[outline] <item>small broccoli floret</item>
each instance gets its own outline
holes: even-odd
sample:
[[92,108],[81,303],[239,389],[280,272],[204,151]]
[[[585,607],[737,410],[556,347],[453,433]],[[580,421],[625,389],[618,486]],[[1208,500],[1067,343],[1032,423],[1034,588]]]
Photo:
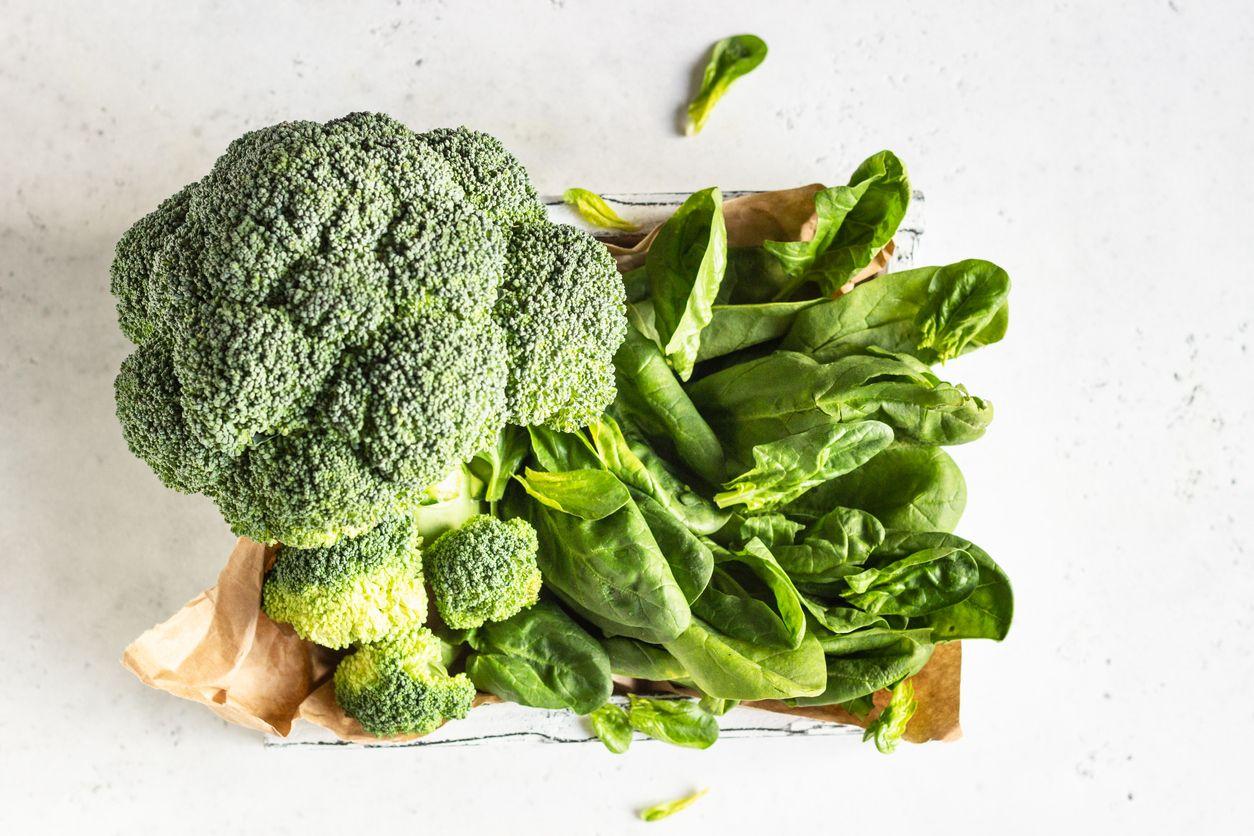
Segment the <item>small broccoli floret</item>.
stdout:
[[262,608],[272,620],[290,624],[299,636],[329,648],[342,648],[354,643],[377,641],[425,622],[427,608],[418,538],[411,518],[401,517],[382,523],[361,536],[342,540],[329,548],[299,549],[283,547],[264,582]]
[[424,627],[395,635],[383,641],[364,645],[341,661],[333,675],[336,699],[345,712],[359,721],[365,730],[376,736],[387,737],[402,734],[427,734],[447,720],[463,718],[469,710],[475,695],[475,688],[465,674],[450,675],[443,662],[441,643],[437,637]]
[[459,629],[473,628],[488,622],[503,620],[537,602],[542,580],[537,564],[537,534],[529,523],[517,518],[504,521],[485,515],[477,515],[459,528],[442,534],[424,553],[424,563],[437,609],[447,626]]
[[613,356],[626,334],[624,286],[611,256],[601,244],[571,226],[550,224],[517,228],[512,238],[508,269],[496,315],[505,332],[511,371],[507,391],[508,421],[519,425],[542,424],[568,432],[593,422],[613,400],[615,393]]

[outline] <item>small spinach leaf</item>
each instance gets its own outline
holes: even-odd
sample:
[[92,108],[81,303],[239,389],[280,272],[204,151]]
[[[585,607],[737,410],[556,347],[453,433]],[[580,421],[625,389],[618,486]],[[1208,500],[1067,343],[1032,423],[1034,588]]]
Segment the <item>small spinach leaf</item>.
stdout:
[[603,639],[602,644],[610,658],[611,671],[615,675],[657,681],[672,681],[686,678],[687,674],[684,668],[671,654],[661,647],[621,636]]
[[685,809],[707,793],[709,789],[702,789],[691,794],[675,800],[659,803],[643,809],[638,813],[641,819],[647,822],[659,821]]
[[862,741],[873,740],[878,751],[884,754],[889,754],[895,750],[918,706],[914,696],[914,688],[911,680],[907,679],[893,685],[889,702],[875,719],[867,725]]
[[704,749],[716,742],[719,732],[718,722],[714,716],[702,709],[696,701],[687,699],[665,699],[642,697],[629,693],[628,719],[632,728],[648,736],[671,744],[692,748]]
[[613,702],[607,702],[586,715],[593,731],[610,752],[617,754],[625,753],[629,748],[633,738],[633,730],[630,724],[626,710]]
[[637,225],[623,219],[612,209],[600,195],[582,188],[568,188],[563,195],[563,201],[574,208],[587,223],[600,227],[631,232],[638,230]]
[[768,50],[766,43],[759,37],[748,33],[725,38],[715,43],[704,71],[699,90],[688,106],[685,133],[691,136],[701,132],[714,106],[722,97],[734,81],[759,66],[766,57]]
[[628,490],[609,470],[589,469],[556,472],[538,471],[527,468],[524,476],[514,476],[529,495],[547,507],[591,521],[600,520],[621,509],[631,499]]

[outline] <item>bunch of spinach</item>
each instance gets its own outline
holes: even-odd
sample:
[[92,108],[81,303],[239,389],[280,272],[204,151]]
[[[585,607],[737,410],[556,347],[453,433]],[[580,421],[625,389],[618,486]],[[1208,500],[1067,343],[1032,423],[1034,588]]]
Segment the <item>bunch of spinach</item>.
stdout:
[[[910,681],[942,641],[1006,636],[1014,604],[1007,576],[981,548],[953,533],[967,500],[963,476],[943,447],[979,439],[992,419],[992,404],[937,376],[933,365],[1001,339],[1006,330],[1009,279],[1001,268],[977,259],[886,274],[852,287],[891,240],[906,210],[911,190],[901,161],[885,150],[860,165],[848,184],[821,191],[814,197],[817,223],[812,240],[729,249],[718,188],[696,192],[659,231],[643,268],[628,276],[630,333],[616,356],[618,399],[598,423],[573,433],[537,428],[512,433],[472,465],[505,515],[531,520],[538,533],[547,600],[529,611],[471,633],[467,671],[479,687],[523,704],[568,708],[587,716],[611,751],[625,751],[635,731],[683,745],[706,747],[718,736],[715,717],[740,701],[772,699],[803,706],[839,704],[860,717],[873,712],[872,694],[889,688],[888,705],[868,723],[867,739],[891,752],[917,706]],[[609,701],[613,676],[672,683],[700,694],[700,701],[632,699],[627,710]]]

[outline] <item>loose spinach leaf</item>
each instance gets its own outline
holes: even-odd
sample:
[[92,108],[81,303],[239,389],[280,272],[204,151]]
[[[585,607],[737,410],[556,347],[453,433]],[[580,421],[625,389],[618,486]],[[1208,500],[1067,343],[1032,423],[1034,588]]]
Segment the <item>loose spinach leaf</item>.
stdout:
[[[910,186],[904,167],[891,151],[881,151],[864,161],[852,175],[848,185],[829,188],[817,193],[814,200],[817,222],[813,239],[803,242],[768,242],[763,246],[781,261],[786,272],[800,280],[818,282],[823,295],[833,295],[865,268],[891,240],[904,216],[910,197]],[[778,298],[788,298],[787,289]]]
[[784,511],[794,518],[805,521],[812,520],[836,506],[857,508],[876,516],[887,528],[908,531],[953,531],[965,507],[967,493],[965,481],[959,468],[950,456],[940,448],[909,443],[895,443],[862,466],[813,489],[788,505]]
[[616,675],[655,681],[673,681],[687,678],[687,674],[682,665],[668,652],[663,648],[633,639],[617,636],[604,639],[602,644],[609,656],[612,674]]
[[702,789],[687,796],[677,799],[653,805],[640,811],[639,815],[641,819],[647,822],[659,821],[683,810],[708,793],[708,789]]
[[698,688],[711,697],[740,700],[781,699],[822,693],[826,682],[826,671],[822,647],[814,636],[807,632],[799,647],[791,649],[734,638],[723,630],[734,627],[737,611],[732,607],[713,614],[720,619],[718,627],[695,616],[686,631],[665,646],[685,669]]
[[586,715],[595,734],[612,753],[619,754],[625,753],[629,748],[633,738],[633,730],[630,724],[626,710],[614,703],[607,702]]
[[510,478],[518,469],[530,448],[529,436],[526,430],[512,425],[507,425],[498,433],[493,445],[477,454],[467,464],[468,471],[483,483],[483,500],[490,502],[497,502],[502,498]]
[[975,588],[962,602],[922,617],[910,619],[911,627],[929,627],[933,632],[936,641],[982,638],[997,640],[1005,638],[1013,617],[1013,595],[1009,580],[1003,571],[983,549],[960,537],[942,532],[919,533],[907,532],[889,532],[877,555],[887,559],[903,557],[923,549],[948,547],[960,549],[974,559],[978,567],[978,576]]
[[800,311],[781,347],[827,362],[861,352],[872,346],[893,352],[908,353],[927,363],[941,361],[1002,339],[1007,327],[1010,280],[1005,271],[990,262],[971,259],[940,267],[925,267],[882,276],[859,286],[856,291]]
[[810,489],[862,465],[888,446],[893,441],[893,430],[885,424],[873,420],[821,425],[768,443],[755,445],[752,450],[754,467],[727,483],[714,499],[719,508],[741,503],[752,512],[779,507],[795,499]]
[[755,35],[741,34],[722,39],[713,46],[698,92],[688,105],[685,132],[690,136],[699,133],[704,126],[714,106],[722,97],[735,80],[755,69],[765,59],[768,49],[764,41]]
[[909,617],[923,616],[955,605],[969,597],[977,586],[979,569],[973,557],[963,550],[951,546],[924,549],[880,567],[868,569],[856,575],[845,577],[844,581],[850,591],[843,596],[850,604],[871,614],[898,615]]
[[887,687],[921,670],[930,657],[933,649],[930,629],[896,630],[876,628],[822,639],[822,646],[826,652],[826,687],[817,695],[806,695],[795,698],[794,705],[809,706],[845,703]]
[[915,713],[918,706],[914,696],[914,688],[911,680],[907,679],[892,686],[889,702],[880,713],[865,729],[863,741],[873,740],[878,751],[884,754],[892,753],[905,733],[909,721]]
[[591,521],[600,520],[621,509],[631,499],[627,489],[609,470],[589,469],[556,472],[538,471],[527,468],[524,476],[514,476],[529,495],[547,507]]
[[537,560],[546,585],[581,615],[608,632],[660,643],[682,634],[689,622],[690,612],[687,601],[637,506],[630,501],[608,516],[598,520],[585,520],[532,501],[527,508],[529,518],[538,531],[539,547]]
[[637,225],[623,219],[612,209],[600,195],[582,188],[568,188],[563,195],[563,201],[574,208],[584,220],[593,225],[605,228],[632,232],[638,229]]
[[689,379],[697,359],[703,330],[711,322],[713,305],[726,270],[727,237],[722,208],[722,194],[716,186],[692,194],[660,229],[649,250],[646,262],[658,342],[667,361],[683,381]]
[[665,508],[648,495],[632,489],[632,497],[645,520],[661,552],[668,562],[675,579],[690,604],[698,598],[710,580],[714,564],[713,554],[708,546]]
[[654,343],[632,328],[628,328],[626,338],[614,357],[618,396],[613,408],[663,453],[670,450],[701,479],[710,484],[718,484],[723,480],[725,468],[723,450],[717,437],[695,406]]
[[715,716],[723,716],[738,705],[740,701],[722,699],[704,695],[699,699],[699,704],[702,709]]
[[628,718],[632,728],[648,736],[672,744],[691,748],[706,749],[718,739],[719,727],[716,718],[701,708],[697,702],[689,699],[662,699],[645,697],[629,694]]
[[555,604],[543,601],[501,622],[489,623],[473,631],[469,639],[473,650],[466,661],[466,672],[478,689],[516,703],[543,708],[567,708],[583,715],[605,702],[612,690],[609,658],[599,643]]
[[706,499],[683,482],[645,441],[637,438],[628,438],[613,417],[607,415],[588,428],[595,449],[603,464],[625,484],[648,495],[693,532],[699,534],[710,534],[720,529],[730,516],[730,512],[719,509],[711,500]]

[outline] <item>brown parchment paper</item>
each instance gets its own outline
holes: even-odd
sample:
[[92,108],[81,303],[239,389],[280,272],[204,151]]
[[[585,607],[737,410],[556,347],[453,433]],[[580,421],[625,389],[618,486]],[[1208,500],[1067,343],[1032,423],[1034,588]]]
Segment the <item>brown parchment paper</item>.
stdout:
[[[141,635],[125,651],[121,662],[145,684],[203,704],[228,721],[285,737],[298,718],[324,727],[345,741],[380,743],[337,706],[330,678],[341,654],[300,639],[288,626],[271,622],[260,610],[262,582],[277,549],[240,537],[219,576],[217,585],[201,593],[172,617]],[[792,189],[763,192],[728,200],[723,207],[731,246],[753,246],[768,240],[808,240],[814,233],[813,195],[823,187],[813,184]],[[953,643],[937,646],[930,661],[914,679],[918,708],[904,736],[912,742],[958,739],[961,645]],[[836,706],[792,708],[776,700],[747,704],[765,710],[860,726],[867,724]],[[622,272],[641,266],[656,234],[655,228],[629,247],[606,244]],[[881,273],[894,250],[891,242],[867,268],[837,292],[850,292],[857,283]],[[888,701],[886,691],[874,695],[877,711]],[[500,701],[491,695],[479,694],[474,705]],[[418,736],[400,736],[389,742],[412,740]]]

